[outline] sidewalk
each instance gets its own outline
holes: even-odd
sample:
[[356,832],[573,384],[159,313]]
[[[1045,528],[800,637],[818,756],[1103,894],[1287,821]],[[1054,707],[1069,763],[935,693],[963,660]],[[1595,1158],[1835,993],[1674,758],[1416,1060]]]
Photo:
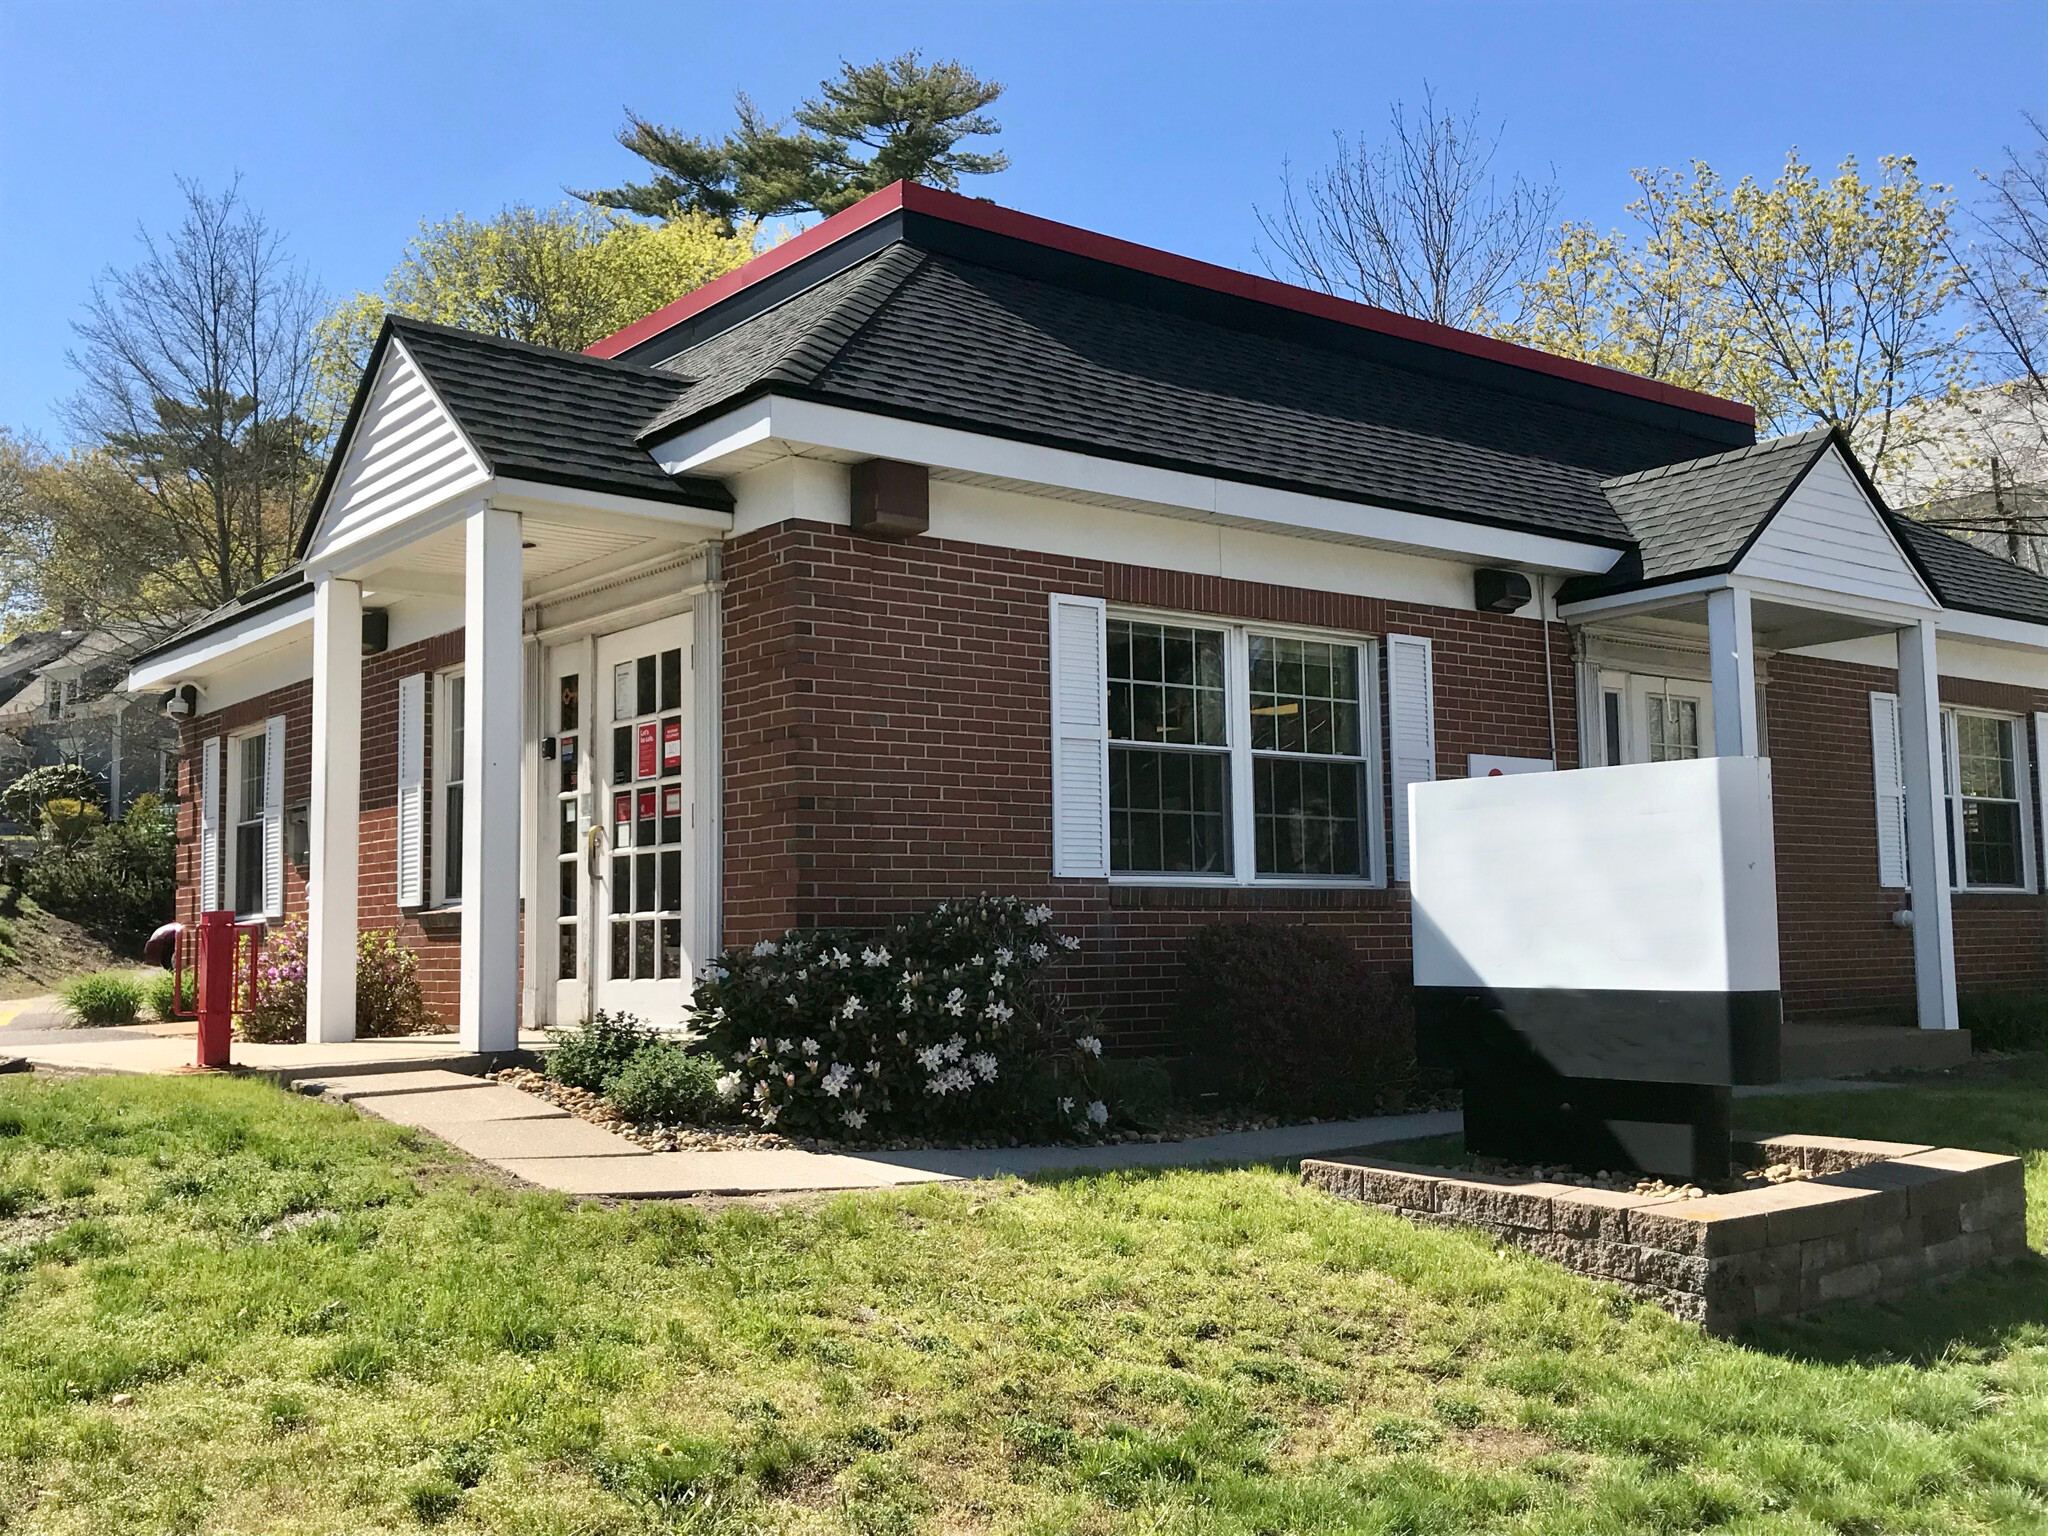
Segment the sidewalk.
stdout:
[[[21,1057],[38,1067],[90,1073],[164,1075],[192,1068],[196,1062],[195,1025],[190,1021],[100,1027],[72,1025],[53,998],[32,998],[0,1003],[0,1057]],[[288,1086],[307,1076],[345,1072],[361,1075],[433,1067],[481,1072],[493,1062],[464,1048],[455,1034],[359,1040],[325,1045],[232,1043],[230,1058],[233,1067],[262,1074]],[[521,1033],[519,1047],[530,1051],[547,1045],[545,1034]]]
[[1384,1117],[1205,1137],[1178,1142],[1102,1146],[828,1154],[789,1149],[653,1152],[520,1090],[442,1069],[371,1076],[307,1077],[298,1087],[430,1134],[529,1183],[572,1195],[620,1198],[681,1198],[880,1188],[1066,1169],[1165,1167],[1286,1160],[1381,1142],[1457,1131],[1461,1120],[1455,1112]]

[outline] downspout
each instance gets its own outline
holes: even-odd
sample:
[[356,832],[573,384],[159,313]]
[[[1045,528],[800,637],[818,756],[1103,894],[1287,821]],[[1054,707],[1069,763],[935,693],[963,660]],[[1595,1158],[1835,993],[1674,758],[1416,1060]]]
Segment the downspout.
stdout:
[[1547,611],[1554,608],[1555,590],[1552,577],[1539,577],[1539,616],[1542,622],[1546,696],[1549,724],[1550,754],[1553,771],[1559,771],[1557,724],[1554,695],[1554,677],[1551,655],[1551,622]]

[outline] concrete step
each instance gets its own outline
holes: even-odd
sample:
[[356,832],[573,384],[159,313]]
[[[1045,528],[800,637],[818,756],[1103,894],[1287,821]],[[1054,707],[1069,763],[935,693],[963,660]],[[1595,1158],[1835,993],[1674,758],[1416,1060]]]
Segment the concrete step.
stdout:
[[1926,1030],[1882,1024],[1846,1023],[1787,1023],[1782,1030],[1781,1069],[1783,1079],[1844,1078],[1898,1070],[1934,1070],[1966,1064],[1971,1051],[1969,1030]]

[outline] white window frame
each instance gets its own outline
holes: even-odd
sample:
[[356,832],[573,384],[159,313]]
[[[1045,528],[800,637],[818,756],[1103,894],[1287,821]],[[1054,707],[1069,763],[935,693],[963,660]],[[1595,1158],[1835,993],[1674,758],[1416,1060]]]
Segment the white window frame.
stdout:
[[[265,778],[269,775],[267,724],[260,721],[254,728],[227,734],[224,744],[225,813],[223,823],[225,849],[222,864],[225,878],[220,897],[222,907],[233,912],[238,920],[255,920],[264,918],[267,893],[264,870],[265,805],[260,801],[253,807],[244,804],[244,746],[250,740],[264,741],[266,753]],[[258,897],[254,908],[245,910],[239,901],[242,879],[240,830],[251,823],[257,827],[255,883]]]
[[[2035,842],[2033,827],[2033,775],[2027,718],[2004,711],[1943,704],[1940,714],[1944,745],[1944,807],[1949,823],[1949,857],[1953,868],[1952,891],[1971,894],[2031,894],[2037,889]],[[2021,836],[2021,883],[2017,885],[1979,885],[1969,883],[1964,840],[1964,806],[1957,721],[1961,715],[2006,722],[2013,746],[2014,803],[2017,809]]]
[[[1225,745],[1218,754],[1228,757],[1230,872],[1224,874],[1109,872],[1109,884],[1139,887],[1326,889],[1379,889],[1387,884],[1381,646],[1377,636],[1184,612],[1114,604],[1107,607],[1106,618],[1223,632],[1225,643]],[[1256,756],[1297,756],[1252,751],[1249,709],[1249,637],[1253,635],[1352,646],[1358,650],[1363,758],[1321,758],[1317,760],[1363,762],[1365,787],[1361,818],[1365,825],[1367,874],[1358,876],[1256,874],[1256,833],[1252,767]],[[1106,797],[1103,810],[1106,829],[1110,812]]]
[[[451,830],[447,809],[448,771],[454,764],[453,742],[456,713],[451,703],[455,682],[466,674],[460,665],[432,675],[432,726],[433,746],[430,776],[432,801],[429,892],[434,907],[460,908],[460,895],[451,896],[448,891],[447,860]],[[466,769],[456,782],[466,782]]]

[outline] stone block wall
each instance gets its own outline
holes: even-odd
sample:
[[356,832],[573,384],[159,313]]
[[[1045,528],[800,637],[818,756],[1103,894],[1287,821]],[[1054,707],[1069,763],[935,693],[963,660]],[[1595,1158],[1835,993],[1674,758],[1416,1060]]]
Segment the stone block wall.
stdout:
[[1301,1165],[1304,1183],[1411,1219],[1474,1228],[1594,1279],[1610,1281],[1684,1319],[1726,1335],[1758,1319],[1791,1316],[1831,1302],[1886,1296],[2026,1251],[2023,1166],[2019,1158],[1947,1148],[1811,1137],[1788,1137],[1749,1144],[1763,1161],[1795,1163],[1815,1177],[1703,1198],[1647,1196],[1546,1182],[1477,1176],[1361,1158],[1310,1160]]

